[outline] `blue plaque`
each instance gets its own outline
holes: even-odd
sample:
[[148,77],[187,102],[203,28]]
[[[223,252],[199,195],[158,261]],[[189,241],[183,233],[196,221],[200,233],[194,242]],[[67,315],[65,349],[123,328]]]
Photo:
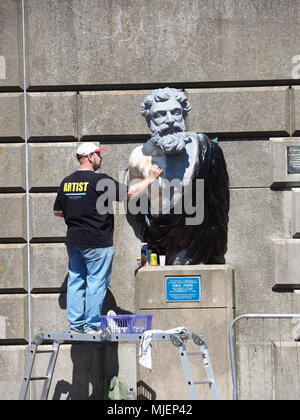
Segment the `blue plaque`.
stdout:
[[199,276],[191,277],[165,277],[166,302],[172,302],[201,301],[201,277]]

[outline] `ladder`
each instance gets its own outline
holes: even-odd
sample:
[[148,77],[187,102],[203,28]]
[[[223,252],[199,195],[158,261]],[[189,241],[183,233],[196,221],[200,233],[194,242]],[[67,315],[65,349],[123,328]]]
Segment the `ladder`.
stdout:
[[[19,400],[25,400],[26,398],[31,381],[45,381],[42,390],[40,400],[47,400],[61,344],[66,343],[80,342],[85,343],[126,342],[139,342],[142,338],[142,334],[112,334],[108,329],[99,334],[92,335],[66,332],[67,333],[41,333],[36,336],[31,343],[29,349],[29,353],[19,394]],[[220,400],[220,396],[218,392],[208,351],[208,346],[202,336],[195,333],[186,332],[175,334],[160,332],[155,332],[152,336],[152,341],[169,341],[178,349],[187,386],[189,395],[191,400],[199,400],[195,385],[202,384],[208,384],[210,388],[211,394],[213,400]],[[189,356],[201,356],[204,366],[206,374],[206,378],[201,380],[193,380],[192,373],[189,361]],[[49,352],[50,356],[45,376],[32,376],[33,369],[37,354],[44,354]],[[194,343],[200,348],[195,352],[187,352],[185,343],[188,339],[192,339]],[[52,342],[52,348],[48,350],[42,350],[38,347],[45,342]]]
[[[215,381],[207,344],[201,335],[195,334],[197,333],[192,333],[192,338],[195,344],[199,347],[199,351],[193,352],[187,352],[184,340],[189,337],[174,335],[170,337],[172,344],[178,347],[182,365],[184,373],[188,388],[189,395],[191,400],[199,400],[195,385],[204,384],[208,384],[210,388],[211,394],[213,400],[220,400],[220,396]],[[206,379],[198,380],[193,381],[192,373],[189,361],[188,356],[201,356],[204,366],[206,374]]]
[[[39,350],[38,346],[43,343],[43,338],[42,334],[38,334],[35,338],[31,343],[29,348],[29,352],[28,359],[26,364],[25,371],[19,395],[19,400],[25,400],[30,382],[33,381],[44,381],[43,387],[40,400],[47,400],[51,384],[60,347],[60,343],[53,340],[52,349],[48,350]],[[32,373],[35,360],[37,354],[44,354],[49,352],[50,356],[48,365],[45,376],[32,376]]]

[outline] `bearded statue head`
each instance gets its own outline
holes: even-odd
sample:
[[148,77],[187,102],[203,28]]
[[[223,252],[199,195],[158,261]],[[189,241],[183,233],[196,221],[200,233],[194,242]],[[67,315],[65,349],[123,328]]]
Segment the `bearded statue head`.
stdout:
[[162,89],[157,89],[147,96],[141,106],[141,113],[146,119],[151,135],[152,142],[162,150],[165,154],[173,154],[180,153],[184,148],[189,139],[186,133],[185,119],[191,107],[184,93],[183,92],[173,88],[166,88]]

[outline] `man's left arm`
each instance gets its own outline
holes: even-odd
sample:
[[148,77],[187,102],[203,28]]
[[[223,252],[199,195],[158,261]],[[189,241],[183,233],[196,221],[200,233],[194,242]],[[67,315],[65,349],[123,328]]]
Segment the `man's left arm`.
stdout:
[[64,217],[64,214],[62,204],[62,190],[61,185],[60,187],[57,194],[56,199],[54,203],[53,210],[55,216],[60,217]]
[[64,215],[63,211],[60,211],[54,210],[54,215],[60,217],[64,217]]

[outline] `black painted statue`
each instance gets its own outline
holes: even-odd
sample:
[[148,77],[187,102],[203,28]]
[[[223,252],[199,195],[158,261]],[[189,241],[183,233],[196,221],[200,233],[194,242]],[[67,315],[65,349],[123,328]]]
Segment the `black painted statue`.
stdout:
[[136,148],[130,156],[129,167],[127,173],[127,182],[131,183],[146,177],[152,164],[156,164],[164,170],[161,177],[148,193],[147,200],[148,205],[146,211],[137,212],[129,209],[128,220],[140,241],[149,243],[152,249],[167,256],[167,264],[222,264],[226,262],[224,256],[227,250],[228,215],[229,209],[229,183],[227,169],[222,150],[217,143],[209,139],[206,135],[186,131],[185,119],[191,108],[184,93],[172,88],[156,89],[151,95],[146,97],[141,107],[141,114],[145,117],[151,133],[151,138],[143,145]]

